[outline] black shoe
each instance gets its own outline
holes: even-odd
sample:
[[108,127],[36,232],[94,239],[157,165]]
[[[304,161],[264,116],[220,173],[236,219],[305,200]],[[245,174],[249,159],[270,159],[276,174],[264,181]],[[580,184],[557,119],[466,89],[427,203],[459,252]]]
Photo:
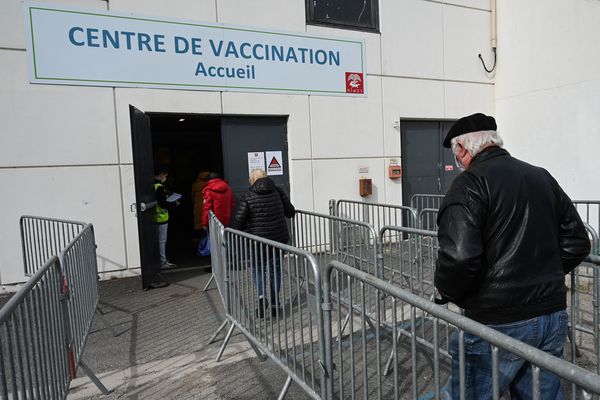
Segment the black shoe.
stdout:
[[169,286],[169,283],[164,281],[157,281],[150,283],[146,289],[154,289],[163,288]]
[[258,306],[255,312],[257,318],[264,318],[264,312],[265,308],[268,308],[268,301],[263,299],[259,299],[258,302]]

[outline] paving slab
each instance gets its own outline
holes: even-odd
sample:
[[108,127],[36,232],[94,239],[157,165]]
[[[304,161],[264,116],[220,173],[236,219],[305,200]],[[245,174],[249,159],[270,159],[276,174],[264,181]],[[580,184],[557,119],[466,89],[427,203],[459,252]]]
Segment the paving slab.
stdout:
[[[72,383],[68,399],[268,399],[277,397],[287,378],[286,374],[270,360],[260,362],[242,334],[234,333],[220,363],[216,363],[215,359],[224,336],[224,330],[216,343],[208,344],[209,339],[224,320],[224,310],[218,291],[214,286],[206,292],[202,290],[211,275],[197,269],[183,271],[174,270],[164,274],[171,285],[165,288],[142,291],[140,277],[114,280],[100,282],[100,309],[119,334],[114,338],[97,317],[94,321],[83,358],[111,392],[108,396],[103,395],[80,369],[78,378]],[[292,384],[285,399],[306,399],[310,398],[296,385]]]

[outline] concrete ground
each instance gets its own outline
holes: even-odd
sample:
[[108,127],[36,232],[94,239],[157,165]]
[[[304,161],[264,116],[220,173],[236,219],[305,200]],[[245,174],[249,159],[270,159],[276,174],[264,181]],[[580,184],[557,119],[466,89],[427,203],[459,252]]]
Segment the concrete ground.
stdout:
[[[83,358],[110,391],[110,395],[104,396],[80,369],[78,379],[73,381],[68,399],[265,399],[277,398],[287,376],[271,361],[260,362],[245,339],[239,332],[235,332],[219,364],[215,359],[224,336],[224,331],[217,342],[209,345],[208,341],[223,321],[223,307],[218,291],[214,285],[206,293],[202,290],[211,275],[199,269],[169,271],[166,276],[171,285],[165,288],[142,291],[140,278],[128,278],[100,282],[100,308],[119,334],[114,338],[97,317],[94,321]],[[285,399],[305,399],[309,398],[297,385],[292,384]]]

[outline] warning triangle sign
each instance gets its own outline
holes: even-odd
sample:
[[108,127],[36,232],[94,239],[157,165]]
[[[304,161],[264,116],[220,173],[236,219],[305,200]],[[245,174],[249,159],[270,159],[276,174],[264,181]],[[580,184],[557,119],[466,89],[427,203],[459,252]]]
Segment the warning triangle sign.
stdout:
[[272,159],[269,164],[269,168],[281,168],[281,166],[280,164],[275,157],[272,157]]

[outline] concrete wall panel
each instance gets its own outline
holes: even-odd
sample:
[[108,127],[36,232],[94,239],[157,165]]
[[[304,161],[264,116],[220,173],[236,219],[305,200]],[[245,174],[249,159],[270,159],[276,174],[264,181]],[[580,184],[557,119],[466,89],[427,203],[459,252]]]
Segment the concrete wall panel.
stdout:
[[2,254],[0,258],[1,284],[20,282],[24,280],[19,229],[19,218],[23,215],[34,215],[93,223],[95,231],[100,272],[122,268],[126,265],[120,189],[114,183],[119,181],[118,167],[62,167],[60,168],[34,168],[0,169],[0,181],[5,188],[12,188],[9,196],[5,196],[0,212],[0,218],[4,221]]
[[446,107],[445,114],[446,118],[457,119],[473,113],[480,112],[490,115],[494,115],[495,111],[495,103],[494,86],[474,83],[450,82],[445,82],[445,101]]
[[443,78],[444,50],[442,3],[438,3],[420,0],[405,0],[401,1],[390,1],[380,2],[381,43],[382,51],[382,75],[392,75],[406,77]]
[[109,88],[30,84],[27,73],[28,69],[25,51],[0,50],[0,93],[0,118],[3,132],[0,136],[0,166],[36,166],[94,164],[105,164],[117,162],[114,110],[113,89]]
[[126,12],[149,16],[156,16],[174,18],[194,21],[209,22],[213,23],[216,22],[216,8],[214,0],[197,0],[193,1],[187,0],[172,0],[168,1],[156,0],[110,0],[109,7],[111,11]]
[[313,158],[373,157],[383,155],[383,139],[381,103],[381,77],[369,76],[368,81],[368,98],[345,98],[325,96],[310,96],[311,105],[310,109],[313,153]]
[[479,82],[492,82],[494,77],[486,73],[478,56],[480,53],[486,62],[488,69],[493,65],[493,55],[491,47],[491,21],[490,12],[452,6],[444,6],[444,75],[445,79]]
[[[3,0],[1,4],[0,13],[0,48],[22,49],[26,49],[26,36],[25,38],[23,3],[21,0]],[[107,7],[106,1],[96,0],[53,0],[51,4],[63,5],[85,9],[91,9],[95,10],[106,11]],[[41,1],[47,5],[48,2]]]

